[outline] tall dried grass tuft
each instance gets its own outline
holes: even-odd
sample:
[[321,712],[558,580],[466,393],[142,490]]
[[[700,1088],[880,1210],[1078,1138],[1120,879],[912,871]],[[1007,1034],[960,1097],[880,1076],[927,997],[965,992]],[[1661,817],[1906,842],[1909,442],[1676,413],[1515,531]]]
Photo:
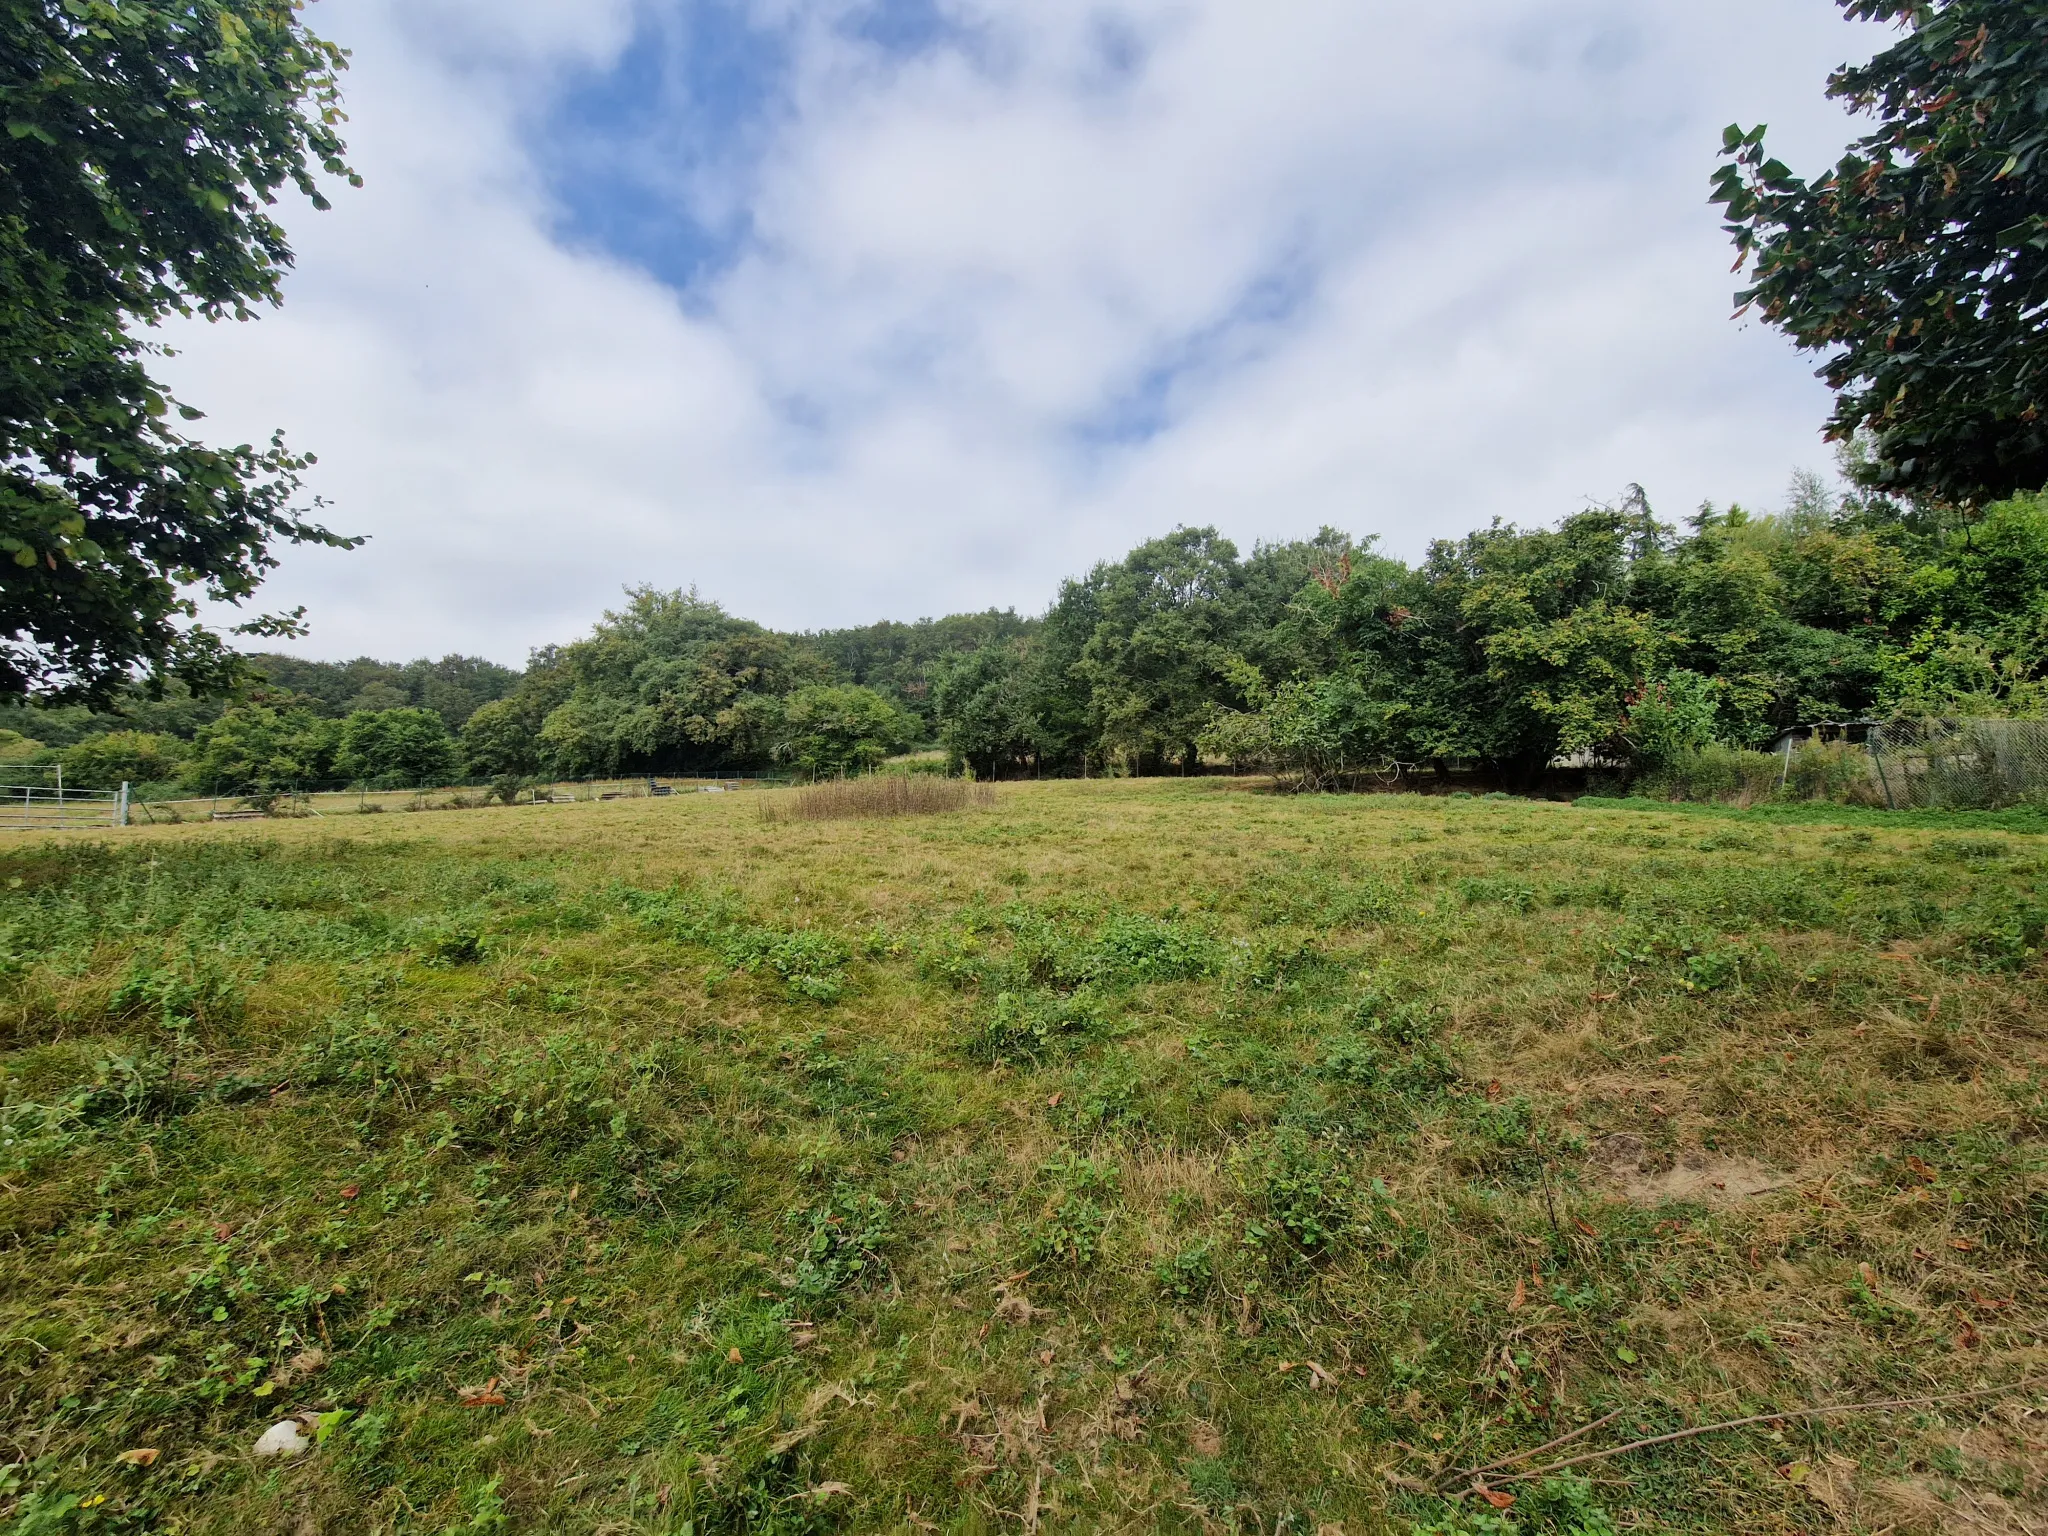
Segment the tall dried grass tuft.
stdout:
[[885,774],[830,782],[762,797],[763,818],[770,821],[846,819],[938,814],[993,807],[997,795],[992,785],[926,775]]

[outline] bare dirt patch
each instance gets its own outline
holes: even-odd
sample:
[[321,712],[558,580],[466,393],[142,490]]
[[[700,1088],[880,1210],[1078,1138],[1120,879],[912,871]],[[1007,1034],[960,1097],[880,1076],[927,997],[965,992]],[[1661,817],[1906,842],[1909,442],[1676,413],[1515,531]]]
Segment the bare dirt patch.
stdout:
[[1639,1136],[1619,1134],[1602,1139],[1591,1148],[1592,1159],[1606,1178],[1633,1202],[1652,1205],[1670,1201],[1691,1201],[1708,1204],[1734,1203],[1793,1186],[1795,1176],[1769,1168],[1752,1159],[1729,1156],[1697,1148],[1683,1150],[1668,1167]]

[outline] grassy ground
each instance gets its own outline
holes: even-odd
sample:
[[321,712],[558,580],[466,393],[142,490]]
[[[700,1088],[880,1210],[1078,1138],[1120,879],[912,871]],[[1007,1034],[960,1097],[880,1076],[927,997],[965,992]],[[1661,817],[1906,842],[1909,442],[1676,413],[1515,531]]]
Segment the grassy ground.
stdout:
[[[1460,1473],[1616,1415],[1556,1456],[1757,1413],[2000,1387],[2048,1374],[2048,1046],[2040,961],[2048,845],[2012,832],[1798,824],[1493,800],[1275,797],[1200,781],[1005,787],[995,809],[918,820],[765,823],[756,795],[134,831],[0,851],[0,1530],[141,1532],[1280,1531],[2041,1531],[2048,1391],[2036,1386],[1945,1405],[1765,1422],[1446,1500]],[[259,1433],[299,1413],[319,1445],[288,1463],[251,1457]]]
[[[472,808],[494,801],[490,787],[473,785],[429,790],[353,790],[312,793],[299,798],[286,797],[279,802],[283,815],[328,818],[343,816]],[[212,820],[216,814],[248,813],[251,801],[235,795],[133,800],[131,819],[136,826]],[[570,804],[588,801],[649,798],[647,776],[623,779],[565,781],[530,786],[520,792],[523,798],[548,797]],[[661,777],[656,781],[668,786],[674,794],[695,794],[708,789],[749,791],[762,787],[760,781]]]

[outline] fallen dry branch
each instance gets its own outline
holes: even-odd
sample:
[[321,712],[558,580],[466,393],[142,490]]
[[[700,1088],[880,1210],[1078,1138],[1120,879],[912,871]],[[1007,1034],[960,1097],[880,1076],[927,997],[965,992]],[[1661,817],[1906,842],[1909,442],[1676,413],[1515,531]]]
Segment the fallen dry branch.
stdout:
[[1438,1487],[1448,1487],[1456,1483],[1541,1455],[1594,1432],[1621,1416],[1625,1410],[1617,1409],[1602,1417],[1530,1450],[1507,1456],[1481,1466],[1450,1474],[1448,1478],[1439,1480]]
[[[1496,1481],[1516,1481],[1545,1477],[1569,1468],[1661,1445],[1745,1427],[1843,1413],[1884,1411],[1911,1407],[1936,1406],[2013,1393],[2048,1385],[2048,1375],[1996,1387],[1924,1398],[1884,1400],[1765,1413],[1641,1439],[1617,1447],[1589,1452],[1538,1468],[1509,1473]],[[1569,1435],[1525,1453],[1452,1475],[1445,1483],[1453,1483],[1521,1461],[1589,1432],[1609,1420],[1601,1420]]]

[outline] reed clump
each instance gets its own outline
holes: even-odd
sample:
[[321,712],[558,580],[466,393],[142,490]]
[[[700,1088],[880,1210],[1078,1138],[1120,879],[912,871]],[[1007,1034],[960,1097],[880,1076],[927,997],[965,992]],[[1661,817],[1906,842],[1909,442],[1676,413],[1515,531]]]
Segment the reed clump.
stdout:
[[772,822],[808,820],[857,819],[942,814],[994,807],[997,793],[992,785],[930,775],[885,774],[828,782],[763,797],[763,818]]

